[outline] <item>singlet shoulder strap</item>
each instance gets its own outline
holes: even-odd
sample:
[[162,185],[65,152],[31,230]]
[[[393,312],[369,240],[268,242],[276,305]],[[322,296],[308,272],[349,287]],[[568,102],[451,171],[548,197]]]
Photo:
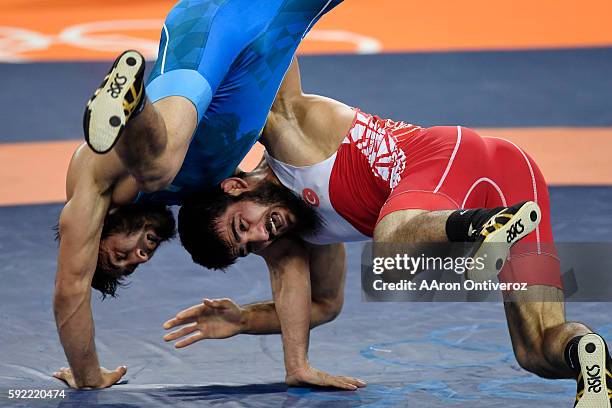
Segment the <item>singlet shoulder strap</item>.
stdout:
[[296,183],[296,179],[294,170],[293,166],[289,165],[274,158],[264,149],[264,156],[266,161],[268,165],[272,170],[276,176],[284,186],[292,190],[294,189]]

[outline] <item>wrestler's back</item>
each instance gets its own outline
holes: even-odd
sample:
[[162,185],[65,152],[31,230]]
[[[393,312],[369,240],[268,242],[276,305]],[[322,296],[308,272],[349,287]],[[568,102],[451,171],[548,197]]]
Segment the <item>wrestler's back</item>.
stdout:
[[149,79],[150,84],[158,76],[173,69],[197,70],[208,83],[212,91],[212,97],[201,117],[181,169],[169,188],[165,191],[143,195],[139,198],[175,204],[184,196],[192,192],[212,187],[231,174],[259,137],[280,83],[303,36],[320,16],[336,5],[340,1],[308,0],[269,0],[263,8],[260,3],[247,0],[183,1],[178,3],[168,16],[160,45],[160,55]]

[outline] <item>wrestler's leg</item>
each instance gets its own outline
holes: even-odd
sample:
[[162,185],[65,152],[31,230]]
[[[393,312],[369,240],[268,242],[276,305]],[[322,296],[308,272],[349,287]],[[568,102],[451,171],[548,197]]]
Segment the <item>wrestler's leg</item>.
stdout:
[[517,291],[505,295],[506,300],[504,304],[510,334],[515,355],[519,365],[528,371],[545,378],[575,378],[576,374],[568,365],[565,358],[565,351],[568,344],[573,338],[592,332],[588,327],[581,323],[575,322],[567,322],[565,316],[562,290],[555,287],[539,285],[528,286],[526,291]]
[[[375,228],[373,236],[375,242],[392,244],[403,243],[411,244],[452,242],[471,243],[463,249],[464,255],[482,260],[483,268],[475,268],[468,271],[468,279],[476,281],[485,281],[494,277],[502,269],[511,248],[519,241],[530,234],[537,226],[540,220],[538,205],[530,201],[521,202],[510,207],[480,208],[465,210],[440,210],[432,211],[405,209],[386,213],[388,205],[398,208],[404,203],[419,204],[419,197],[423,196],[422,191],[415,194],[406,192],[391,198],[381,211],[382,219]],[[376,257],[393,256],[393,252],[399,248],[375,246]],[[433,193],[429,196],[436,196],[439,206],[443,198]],[[425,207],[432,204],[424,200],[420,203]]]
[[[537,205],[526,200],[494,202],[487,199],[489,190],[493,190],[487,178],[489,166],[487,160],[474,160],[474,157],[486,158],[489,152],[482,138],[470,129],[458,127],[437,127],[427,129],[407,140],[402,147],[406,155],[406,167],[401,179],[381,209],[373,235],[374,242],[398,243],[475,242],[473,249],[492,251],[491,256],[485,257],[487,261],[484,272],[474,278],[478,280],[492,276],[500,270],[510,247],[536,228],[539,219]],[[496,208],[481,208],[494,203]],[[495,245],[487,244],[495,241]]]
[[[554,287],[538,285],[528,287],[527,292],[515,292],[508,295],[505,307],[511,339],[517,360],[522,367],[529,371],[546,378],[572,378],[576,375],[566,364],[564,354],[568,342],[575,337],[590,333],[591,329],[580,323],[570,323],[565,321],[563,298],[562,291]],[[448,240],[444,231],[448,217],[452,211],[401,210],[387,215],[377,226],[374,236],[374,241],[391,243],[410,242],[442,242]]]
[[152,103],[147,100],[143,110],[138,116],[128,122],[123,134],[115,146],[115,150],[130,173],[138,183],[140,190],[145,191],[157,191],[167,186],[173,179],[181,167],[197,124],[197,112],[192,102],[182,96],[171,96]]
[[446,173],[460,138],[458,127],[436,127],[422,130],[417,134],[399,141],[398,147],[405,153],[405,168],[399,181],[380,210],[373,236],[374,242],[399,243],[415,243],[448,242],[445,227],[446,220],[453,210],[460,208],[459,204],[446,195],[437,192],[437,186]]
[[395,211],[386,215],[377,225],[374,231],[373,239],[375,242],[396,243],[416,243],[423,242],[427,243],[440,242],[447,242],[448,238],[445,231],[447,219],[453,210],[431,211],[416,209],[403,210]]
[[149,101],[144,90],[144,57],[136,51],[126,51],[116,59],[108,75],[87,104],[84,117],[84,125],[85,139],[94,151],[103,154],[114,148],[126,169],[137,181],[139,189],[145,191],[154,191],[164,188],[174,179],[181,166],[197,124],[197,112],[193,102],[177,92],[165,98],[159,98],[154,104]]
[[610,407],[612,402],[612,359],[607,351],[604,340],[585,325],[578,322],[569,322],[565,321],[563,294],[561,290],[553,286],[535,285],[528,287],[528,291],[505,294],[505,309],[514,352],[517,360],[523,368],[541,377],[554,379],[563,378],[578,379],[577,407]]
[[[583,323],[566,321],[559,262],[553,241],[548,190],[544,179],[535,162],[516,146],[506,141],[492,139],[488,142],[498,158],[506,163],[503,173],[513,174],[511,180],[494,173],[493,178],[509,200],[535,199],[541,210],[540,222],[536,231],[523,239],[511,252],[512,257],[498,276],[501,282],[523,282],[529,284],[526,291],[515,291],[504,294],[504,304],[511,338],[516,359],[523,368],[544,378],[574,378],[578,380],[577,407],[609,407],[612,396],[612,375],[608,376],[610,395],[606,389],[606,365],[612,366],[611,358],[606,355],[605,344],[602,338],[594,333]],[[584,378],[594,382],[585,388]],[[599,382],[600,387],[591,386]]]

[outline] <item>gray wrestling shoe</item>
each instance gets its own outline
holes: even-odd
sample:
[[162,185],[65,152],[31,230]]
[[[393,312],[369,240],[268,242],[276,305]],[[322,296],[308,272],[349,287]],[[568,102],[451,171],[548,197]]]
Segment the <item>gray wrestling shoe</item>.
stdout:
[[474,251],[473,258],[482,258],[485,267],[481,269],[473,268],[466,272],[467,279],[477,282],[483,282],[495,278],[504,266],[512,246],[537,228],[541,218],[541,212],[539,207],[534,201],[526,201],[510,207],[505,207],[489,219],[481,226],[476,226],[472,233],[476,236],[475,242],[480,244]]
[[581,371],[577,379],[578,383],[575,408],[612,408],[612,361],[607,350],[605,342],[602,337],[594,333],[591,333],[581,337],[578,348],[578,355],[581,368]]
[[85,140],[94,152],[102,154],[110,151],[117,141],[129,119],[142,110],[146,100],[143,81],[145,64],[144,58],[138,51],[130,50],[120,55],[116,60],[102,83],[87,104],[83,121]]

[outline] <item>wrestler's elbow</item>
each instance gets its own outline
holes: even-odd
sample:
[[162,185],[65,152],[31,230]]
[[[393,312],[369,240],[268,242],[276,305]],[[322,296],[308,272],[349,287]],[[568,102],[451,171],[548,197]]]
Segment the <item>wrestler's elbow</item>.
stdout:
[[88,296],[90,289],[89,285],[85,280],[81,280],[69,283],[63,280],[58,280],[55,284],[53,299],[54,308],[61,308],[76,301],[79,302],[83,298]]
[[57,289],[57,286],[53,298],[53,310],[56,321],[59,321],[64,314],[68,310],[72,300],[72,296],[67,293]]

